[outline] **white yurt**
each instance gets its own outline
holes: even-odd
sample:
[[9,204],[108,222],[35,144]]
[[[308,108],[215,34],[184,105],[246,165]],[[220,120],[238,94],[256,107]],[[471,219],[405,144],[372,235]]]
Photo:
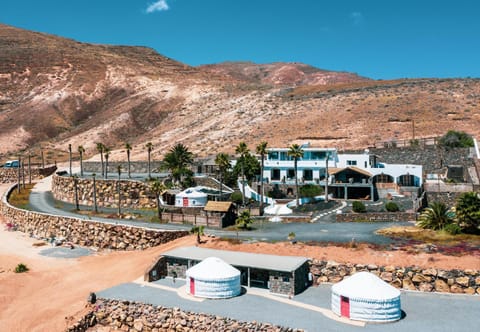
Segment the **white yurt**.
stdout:
[[371,322],[389,322],[399,320],[402,314],[401,310],[400,291],[373,274],[368,272],[359,272],[351,276],[332,286],[331,308],[334,313],[340,316],[355,320]]
[[195,188],[189,188],[175,195],[175,206],[180,207],[202,207],[206,205],[207,201],[207,194],[198,190]]
[[191,295],[204,298],[228,298],[236,296],[240,294],[241,290],[240,275],[240,271],[218,258],[214,257],[209,257],[190,268],[186,272],[186,292]]

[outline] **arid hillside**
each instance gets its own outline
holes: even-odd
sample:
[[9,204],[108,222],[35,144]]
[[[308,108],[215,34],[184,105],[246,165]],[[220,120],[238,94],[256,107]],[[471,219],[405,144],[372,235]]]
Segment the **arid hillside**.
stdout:
[[439,135],[450,129],[463,130],[478,136],[480,132],[480,79],[423,79],[388,81],[375,81],[349,73],[328,71],[297,63],[279,63],[259,65],[251,63],[230,63],[192,67],[163,56],[148,48],[86,44],[63,38],[24,30],[0,24],[0,153],[2,157],[26,150],[37,150],[41,146],[52,153],[67,150],[68,144],[85,146],[88,157],[95,155],[95,143],[102,142],[113,150],[112,159],[125,158],[121,148],[128,140],[133,146],[132,159],[145,159],[145,143],[151,141],[154,145],[153,157],[158,158],[175,143],[182,142],[194,153],[203,156],[220,152],[233,152],[235,146],[243,139],[252,149],[261,140],[267,140],[270,146],[282,146],[309,141],[315,146],[332,146],[342,148],[363,148],[377,141],[412,138],[414,125],[416,138]]

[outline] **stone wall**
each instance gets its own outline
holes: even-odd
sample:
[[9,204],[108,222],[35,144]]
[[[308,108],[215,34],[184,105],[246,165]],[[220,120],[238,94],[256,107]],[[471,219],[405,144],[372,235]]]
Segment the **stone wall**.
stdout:
[[443,203],[448,207],[452,207],[456,205],[457,199],[461,196],[462,192],[428,192],[425,194],[425,198],[426,202],[425,206],[433,202],[439,202]]
[[[0,168],[0,183],[14,183],[18,182],[18,168]],[[47,176],[53,173],[58,168],[55,166],[50,166],[45,168],[31,167],[31,175],[32,179],[35,179]],[[28,167],[24,167],[24,172],[25,182],[28,182],[30,176],[28,171]]]
[[195,313],[182,310],[178,308],[168,308],[135,302],[104,299],[99,299],[95,308],[89,313],[72,326],[67,328],[66,332],[83,332],[94,326],[108,328],[117,331],[125,331],[129,332],[146,331],[158,332],[163,331],[232,331],[245,332],[250,331],[267,332],[300,332],[304,330],[283,327],[267,323],[253,322],[244,322],[225,317],[202,313]]
[[[101,175],[102,169],[102,165],[100,161],[83,161],[83,171],[88,172],[96,173],[97,175]],[[143,161],[131,161],[130,166],[131,173],[148,173],[148,163]],[[109,161],[108,166],[108,173],[113,174],[117,174],[118,167],[120,164],[122,171],[125,175],[128,171],[128,162],[115,162]],[[151,161],[150,165],[151,173],[159,173],[161,169],[163,163],[159,161]]]
[[[110,180],[96,179],[96,189],[97,205],[100,207],[118,207],[118,191],[117,186],[120,182],[121,204],[123,208],[156,208],[156,202],[155,196],[150,190],[149,185],[143,182],[131,180]],[[75,202],[74,177],[65,176],[59,176],[55,174],[52,179],[52,193],[55,199],[74,204]],[[77,178],[77,185],[79,204],[84,205],[93,206],[93,179],[89,178]]]
[[378,276],[383,280],[395,287],[407,290],[413,290],[425,292],[439,292],[472,294],[480,294],[480,271],[476,270],[446,270],[430,268],[426,269],[414,267],[379,266],[371,264],[367,265],[359,264],[343,264],[331,261],[321,261],[315,260],[311,262],[310,269],[314,277],[314,283],[318,284],[325,283],[336,283],[340,281],[345,277],[361,271],[368,271]]
[[[7,195],[5,195],[0,204],[0,212],[7,221],[16,225],[19,231],[41,238],[63,238],[67,241],[78,245],[95,247],[101,249],[126,250],[132,250],[143,249],[160,245],[181,237],[188,235],[189,231],[173,231],[141,228],[132,226],[102,223],[88,220],[61,216],[57,216],[36,212],[19,209],[12,206],[7,202]],[[12,186],[9,192],[17,186]]]
[[336,214],[336,222],[361,222],[366,221],[373,222],[377,221],[384,222],[393,222],[416,221],[416,213],[402,212],[369,212],[367,213],[346,213]]

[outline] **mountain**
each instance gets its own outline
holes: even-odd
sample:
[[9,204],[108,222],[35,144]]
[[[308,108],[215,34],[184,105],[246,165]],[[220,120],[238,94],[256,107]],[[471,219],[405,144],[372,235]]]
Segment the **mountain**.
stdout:
[[154,144],[153,158],[160,158],[168,148],[179,142],[183,143],[193,152],[201,156],[222,152],[232,152],[240,141],[245,141],[252,150],[259,141],[266,140],[270,146],[283,146],[310,141],[312,145],[345,148],[364,148],[376,141],[411,138],[413,121],[417,138],[444,134],[449,129],[463,130],[475,135],[480,135],[480,81],[476,79],[424,79],[376,81],[350,73],[323,70],[299,63],[275,63],[271,64],[229,63],[192,67],[161,55],[149,48],[87,44],[59,37],[20,29],[0,24],[0,153],[4,157],[26,150],[37,152],[40,146],[47,151],[49,160],[65,158],[68,144],[85,146],[88,156],[96,155],[95,144],[100,141],[113,149],[112,159],[125,158],[122,147],[126,141],[133,145],[132,159],[141,159],[146,157],[145,143],[150,141]]

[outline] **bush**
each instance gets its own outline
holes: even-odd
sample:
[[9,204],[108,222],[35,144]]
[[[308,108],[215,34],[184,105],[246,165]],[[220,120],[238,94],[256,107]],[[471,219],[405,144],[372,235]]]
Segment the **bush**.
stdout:
[[22,263],[18,264],[15,268],[15,273],[20,273],[27,272],[29,270],[27,266],[25,264]]
[[243,202],[243,196],[241,192],[233,192],[230,197],[230,200],[235,203],[238,204],[242,204]]
[[366,212],[366,208],[364,203],[359,201],[354,201],[352,205],[352,208],[354,212],[359,213],[364,213]]
[[440,138],[439,143],[441,146],[448,147],[472,147],[474,146],[473,139],[470,135],[462,131],[449,130],[445,135]]
[[321,186],[311,184],[307,184],[305,185],[304,185],[299,188],[300,196],[303,197],[312,198],[319,195],[323,194],[324,190]]
[[460,234],[462,230],[460,226],[459,225],[455,223],[450,223],[452,224],[447,224],[443,229],[443,230],[451,235],[455,235]]
[[385,204],[385,209],[389,212],[398,212],[399,210],[399,206],[394,202],[390,201]]

